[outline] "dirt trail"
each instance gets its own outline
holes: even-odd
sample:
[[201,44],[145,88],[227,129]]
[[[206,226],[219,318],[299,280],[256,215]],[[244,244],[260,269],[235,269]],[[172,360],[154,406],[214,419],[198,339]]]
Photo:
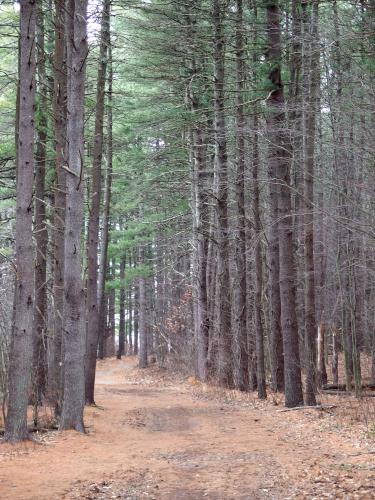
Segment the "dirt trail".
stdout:
[[198,499],[337,498],[375,498],[374,455],[369,454],[365,459],[350,442],[331,432],[316,432],[316,415],[302,417],[285,413],[278,413],[268,406],[235,403],[224,398],[210,398],[205,393],[204,387],[197,387],[171,379],[154,369],[142,373],[135,368],[135,359],[122,361],[110,360],[99,363],[97,381],[97,408],[88,408],[86,412],[87,436],[74,433],[53,434],[45,444],[0,445],[0,499],[71,499],[76,498],[99,499],[115,498],[134,499]]

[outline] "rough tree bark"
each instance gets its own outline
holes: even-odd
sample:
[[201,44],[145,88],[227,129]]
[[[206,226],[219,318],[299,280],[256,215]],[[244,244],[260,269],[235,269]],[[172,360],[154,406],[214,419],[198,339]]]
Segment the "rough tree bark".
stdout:
[[288,102],[288,115],[291,134],[292,152],[291,165],[292,203],[294,215],[293,220],[294,224],[293,233],[297,277],[296,288],[296,302],[298,326],[301,344],[305,339],[305,301],[304,296],[305,292],[304,279],[305,268],[304,253],[303,201],[304,177],[303,159],[305,130],[303,118],[304,106],[304,95],[308,93],[307,79],[304,74],[308,74],[309,60],[304,50],[306,46],[302,30],[303,25],[302,20],[308,16],[303,16],[302,0],[291,0],[291,20],[292,24],[291,37],[290,66],[290,80]]
[[66,172],[63,167],[66,162],[65,156],[66,140],[66,103],[67,77],[65,59],[65,0],[55,0],[55,42],[54,65],[54,99],[53,103],[54,121],[55,158],[56,180],[54,191],[54,213],[53,258],[53,286],[54,308],[54,327],[52,347],[52,361],[48,379],[49,387],[49,398],[55,409],[55,415],[59,416],[61,412],[62,384],[61,368],[62,354],[62,327],[64,292],[64,235],[66,195],[65,191],[66,185]]
[[217,246],[218,246],[215,296],[216,302],[215,329],[218,341],[218,351],[217,372],[218,380],[222,386],[231,386],[233,382],[232,370],[231,341],[231,316],[230,303],[228,295],[229,273],[229,245],[228,222],[228,174],[227,139],[225,109],[224,77],[225,65],[225,39],[223,23],[225,3],[221,0],[213,0],[212,20],[213,24],[213,43],[214,49],[213,53],[214,73],[214,117],[215,155],[217,178],[216,210],[217,214]]
[[113,76],[112,53],[110,34],[109,29],[108,40],[108,89],[107,93],[108,97],[107,116],[107,165],[105,179],[104,198],[104,202],[101,237],[101,249],[99,267],[98,285],[99,317],[99,346],[102,345],[101,339],[103,338],[106,326],[106,319],[108,298],[105,289],[105,285],[107,273],[107,263],[108,247],[110,232],[110,218],[112,183],[113,159],[113,121],[112,100]]
[[[207,364],[209,335],[208,305],[207,288],[207,259],[208,241],[207,234],[209,229],[207,171],[204,132],[202,129],[202,124],[198,123],[194,127],[192,135],[193,140],[192,151],[194,178],[196,184],[196,240],[197,248],[196,252],[197,264],[196,274],[197,282],[196,306],[197,340],[197,371],[198,375],[201,380],[207,380],[208,376],[208,368]],[[196,112],[199,108],[196,98],[193,94],[191,100],[192,110]]]
[[269,149],[268,156],[272,183],[276,178],[279,185],[279,213],[280,221],[278,229],[279,235],[280,289],[281,315],[281,322],[283,338],[284,360],[285,406],[291,407],[303,404],[303,400],[297,319],[296,315],[295,282],[296,277],[293,248],[292,214],[290,184],[290,145],[286,129],[284,91],[281,75],[281,31],[280,20],[281,16],[278,2],[267,2],[267,25],[269,74],[271,90],[267,100],[268,108],[267,124],[268,130]]
[[[316,405],[315,391],[316,387],[316,331],[315,308],[315,280],[314,257],[314,182],[316,123],[316,108],[320,82],[319,73],[319,59],[320,55],[318,37],[318,0],[307,1],[312,7],[310,19],[310,35],[308,39],[308,44],[310,55],[309,73],[308,77],[309,85],[305,116],[306,124],[304,186],[304,201],[305,205],[304,220],[304,250],[305,272],[305,338],[306,360],[306,378],[305,401],[308,406]],[[303,9],[307,8],[306,0],[303,4]]]
[[[262,318],[262,302],[263,280],[263,274],[261,241],[258,239],[255,244],[255,283],[254,306],[254,315],[256,342],[257,376],[257,389],[259,398],[264,400],[267,396],[266,389],[265,357],[264,348],[264,336]],[[260,204],[260,200],[259,177],[258,173],[259,169],[259,149],[257,133],[258,127],[258,120],[257,109],[253,109],[254,117],[253,121],[255,134],[253,138],[253,201],[254,223],[254,232],[257,239],[261,233]]]
[[[335,85],[335,94],[333,103],[330,103],[331,110],[332,130],[334,141],[334,160],[335,174],[340,181],[340,188],[338,194],[338,206],[339,216],[346,220],[350,219],[347,202],[350,186],[347,180],[352,176],[351,167],[345,142],[345,130],[347,124],[343,123],[341,110],[344,106],[344,99],[343,92],[345,84],[344,77],[341,42],[341,26],[337,1],[333,0],[332,4],[333,16],[333,23],[335,34],[335,43],[333,49],[333,56],[335,64],[335,70],[332,79]],[[345,365],[345,370],[347,390],[351,390],[356,370],[356,362],[358,358],[353,345],[351,318],[351,299],[352,293],[350,282],[351,256],[351,232],[340,227],[338,239],[338,254],[339,264],[345,271],[344,275],[339,274],[339,282],[341,298],[342,330]],[[344,178],[340,175],[343,170]]]
[[[129,285],[128,290],[128,326],[129,324],[128,333],[128,354],[131,355],[133,354],[133,312],[132,293],[132,289],[131,285]],[[129,266],[131,266],[131,264],[129,261]]]
[[332,330],[332,382],[337,385],[339,383],[338,368],[338,333],[335,326],[333,326],[331,330]]
[[[194,238],[194,265],[193,274],[196,285],[193,289],[193,305],[195,330],[197,350],[197,375],[202,380],[208,380],[208,353],[209,331],[207,286],[207,256],[209,225],[208,202],[208,179],[204,121],[197,119],[196,123],[191,123],[190,134],[190,158],[192,166],[192,205]],[[186,92],[188,104],[195,117],[200,116],[201,106],[199,93],[194,91],[194,82],[200,77],[201,71],[197,54],[198,42],[196,26],[197,22],[197,7],[199,2],[192,0],[187,16],[188,27],[190,77]],[[167,347],[162,339],[163,345],[163,358],[166,354]]]
[[47,89],[44,41],[44,16],[41,6],[38,6],[37,39],[37,66],[39,101],[39,119],[37,135],[35,181],[35,212],[34,231],[36,247],[35,278],[35,295],[33,329],[33,396],[34,404],[41,404],[46,391],[47,373],[47,338],[46,334],[47,322],[47,285],[46,281],[47,273],[47,257],[48,235],[46,223],[45,192],[47,123]]
[[[196,226],[197,236],[197,278],[198,282],[197,297],[197,367],[198,375],[201,380],[207,380],[208,376],[208,367],[207,362],[208,354],[209,332],[207,285],[207,261],[209,220],[208,207],[208,184],[204,133],[202,129],[202,124],[198,124],[194,127],[193,134],[193,148],[194,168],[197,180],[197,222]],[[196,112],[198,107],[193,100],[193,108]]]
[[321,323],[318,327],[317,346],[317,383],[320,387],[327,384],[327,375],[325,361],[325,339],[326,329],[325,325]]
[[135,285],[134,300],[133,304],[134,308],[134,334],[133,353],[134,355],[138,355],[139,351],[139,286],[137,282]]
[[[148,336],[146,302],[146,279],[142,276],[138,279],[139,295],[138,319],[139,335],[139,368],[146,368],[148,365]],[[139,248],[139,256],[138,263],[141,267],[144,263],[145,251],[142,245]]]
[[16,248],[16,276],[14,302],[14,317],[11,341],[9,363],[8,407],[5,434],[5,439],[9,441],[15,441],[27,439],[28,435],[27,422],[27,410],[29,395],[29,388],[32,360],[32,335],[34,294],[34,259],[32,229],[33,175],[34,161],[33,156],[35,124],[34,120],[35,104],[35,32],[36,26],[37,4],[34,0],[20,0],[20,17],[19,86],[20,93],[19,108],[17,159],[16,232],[15,244]]
[[[263,399],[267,398],[266,387],[265,358],[264,347],[264,335],[262,317],[263,266],[262,261],[261,236],[260,199],[259,176],[259,168],[260,162],[258,132],[259,126],[258,106],[255,104],[252,111],[253,115],[252,127],[254,132],[252,138],[252,179],[253,183],[252,202],[254,225],[255,246],[254,253],[255,266],[254,315],[255,332],[257,389],[259,399]],[[257,25],[258,12],[256,2],[253,2],[254,22],[254,42],[256,42],[258,34]],[[276,369],[278,365],[277,356],[277,350],[278,346],[275,346],[275,355],[272,360]],[[255,69],[258,61],[258,55],[255,51],[253,59]],[[253,81],[257,86],[257,73],[254,69],[253,76]],[[274,376],[275,388],[278,389],[277,378],[277,368]]]
[[69,0],[68,6],[67,49],[68,85],[67,106],[67,122],[68,162],[66,184],[65,243],[64,258],[64,304],[63,327],[64,349],[64,391],[60,430],[73,429],[84,433],[83,413],[85,398],[84,364],[85,320],[84,308],[85,304],[85,295],[82,277],[81,252],[81,233],[83,225],[84,215],[83,173],[84,167],[84,109],[86,61],[88,49],[87,44],[87,0]]
[[210,231],[207,254],[207,270],[206,275],[208,294],[207,292],[208,308],[209,334],[209,342],[207,360],[207,367],[209,375],[213,376],[216,372],[218,344],[217,343],[217,337],[215,329],[215,288],[217,269],[216,263],[217,261],[217,248],[215,242],[216,215],[215,210],[211,210],[211,216]]
[[[156,353],[157,362],[159,366],[163,367],[164,365],[168,349],[168,345],[164,333],[165,311],[166,288],[165,285],[165,275],[163,245],[166,241],[161,237],[155,242],[156,252],[155,275],[156,273],[156,289],[155,312],[155,331]],[[131,288],[129,288],[129,293],[128,297],[129,305],[129,334],[131,334],[132,319],[131,294]],[[131,340],[131,335],[129,335],[129,345]]]
[[247,291],[246,276],[246,226],[245,203],[245,130],[246,126],[244,98],[245,84],[245,51],[243,9],[243,0],[237,0],[237,8],[235,24],[235,36],[236,82],[236,164],[234,193],[235,199],[235,218],[236,222],[235,233],[235,240],[233,245],[232,288],[232,319],[231,323],[233,338],[233,376],[234,386],[240,390],[248,390],[248,344],[246,318],[246,295]]
[[125,284],[125,277],[126,261],[125,256],[122,256],[120,263],[120,283],[121,281],[119,304],[119,342],[117,354],[117,359],[121,359],[121,356],[125,354],[125,301],[126,297]]
[[[269,285],[270,301],[270,347],[271,369],[271,377],[272,389],[275,391],[284,391],[284,366],[283,343],[281,324],[280,274],[279,241],[279,208],[278,204],[279,198],[279,185],[277,179],[277,156],[275,157],[271,147],[270,155],[272,160],[268,162],[268,171],[271,225],[268,236]],[[275,92],[271,96],[277,99]],[[270,133],[275,133],[271,128],[270,124]],[[269,58],[272,54],[269,50]],[[280,58],[276,53],[275,57]],[[271,4],[270,9],[274,8]],[[273,112],[271,109],[271,117]]]
[[284,391],[284,366],[283,345],[281,325],[280,278],[279,243],[279,210],[278,206],[279,190],[277,179],[277,162],[274,158],[268,164],[270,207],[271,226],[268,237],[269,284],[270,292],[270,317],[271,337],[270,341],[271,361],[272,389],[275,391]]
[[[116,290],[112,287],[108,294],[108,326],[105,339],[104,346],[104,357],[113,357],[115,354],[115,314],[116,294]],[[116,262],[114,257],[111,262],[111,279],[113,282],[116,278]],[[126,353],[126,347],[123,352]]]
[[90,214],[88,228],[87,257],[87,297],[88,319],[85,372],[85,395],[87,404],[94,404],[94,394],[96,363],[99,333],[99,323],[100,301],[98,301],[98,250],[100,205],[102,185],[103,128],[104,116],[105,92],[109,32],[110,0],[104,0],[101,24],[101,36],[99,56],[99,64],[97,82],[95,123],[93,158],[90,209]]

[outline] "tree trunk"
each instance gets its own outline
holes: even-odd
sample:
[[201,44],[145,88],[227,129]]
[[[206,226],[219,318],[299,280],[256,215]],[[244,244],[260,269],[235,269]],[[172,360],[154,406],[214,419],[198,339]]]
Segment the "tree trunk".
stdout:
[[[132,355],[133,353],[133,313],[132,292],[132,288],[129,284],[128,291],[128,323],[129,327],[128,332],[128,355]],[[129,262],[129,266],[130,268],[130,264]]]
[[268,100],[268,119],[269,161],[271,176],[271,183],[276,178],[280,185],[279,194],[279,211],[280,223],[278,228],[279,234],[280,297],[281,307],[281,322],[283,338],[284,361],[285,401],[287,408],[303,404],[303,400],[297,319],[296,315],[295,284],[296,277],[293,248],[292,212],[290,186],[290,144],[288,140],[286,127],[284,93],[281,75],[281,38],[280,13],[278,2],[268,2],[267,9],[268,59],[271,66],[269,80],[272,87]]
[[[156,319],[155,323],[156,349],[156,355],[158,364],[160,367],[164,367],[168,347],[164,333],[165,311],[165,296],[166,292],[165,281],[165,276],[163,248],[164,238],[162,241],[160,238],[156,244],[156,278],[157,282],[156,287],[156,304],[155,313]],[[131,300],[131,290],[129,290],[129,313],[131,314],[131,306],[130,308]],[[131,325],[131,317],[130,315],[129,322]]]
[[[270,228],[268,234],[268,254],[269,276],[270,314],[270,353],[271,375],[271,386],[274,391],[284,391],[284,363],[283,342],[281,324],[280,279],[280,261],[279,238],[279,185],[277,179],[277,157],[272,149],[272,142],[271,142],[269,154],[271,161],[268,162],[268,167],[270,214]],[[277,134],[276,127],[273,123],[268,125],[270,135]],[[278,98],[274,89],[271,98]],[[275,112],[271,109],[270,113],[272,120]],[[275,58],[279,63],[279,55],[275,54]],[[268,55],[271,60],[271,50],[269,49]],[[271,31],[269,27],[269,39],[271,36]],[[275,46],[274,51],[281,50]],[[272,109],[274,103],[270,103]],[[271,5],[270,9],[276,8]],[[269,46],[272,42],[270,39]]]
[[119,315],[119,342],[117,354],[117,359],[121,359],[121,356],[125,354],[125,302],[126,298],[125,283],[125,275],[126,261],[124,255],[120,261],[120,283],[121,281],[120,290]]
[[134,355],[138,355],[139,349],[139,285],[135,283],[134,302],[134,342],[133,353]]
[[218,247],[216,283],[216,307],[215,328],[218,340],[218,358],[217,373],[220,384],[227,387],[232,386],[233,378],[232,373],[231,320],[230,302],[227,290],[229,282],[229,245],[228,222],[228,171],[227,148],[227,139],[225,109],[224,80],[225,56],[225,38],[223,26],[224,12],[224,2],[220,0],[213,0],[213,9],[212,16],[214,35],[213,43],[214,47],[213,59],[214,67],[214,103],[215,157],[218,181],[216,210],[217,214],[217,243]]
[[[194,325],[196,348],[196,371],[199,378],[204,381],[208,379],[208,367],[207,363],[209,338],[208,304],[207,285],[207,259],[209,224],[209,209],[207,152],[205,124],[204,118],[192,123],[190,129],[190,157],[192,176],[192,209],[194,240],[193,246],[193,268],[192,272]],[[190,64],[190,77],[187,87],[187,97],[192,115],[195,119],[202,112],[201,105],[201,97],[198,91],[194,89],[201,76],[200,60],[197,56],[198,43],[197,28],[197,17],[194,15],[199,2],[193,0],[191,7],[186,16],[186,22],[189,27],[188,31]],[[161,346],[161,352],[163,360],[167,352],[166,339],[160,338]],[[163,284],[160,288],[165,290],[163,273]]]
[[209,222],[208,207],[207,165],[204,150],[205,142],[203,136],[203,131],[200,129],[201,125],[197,125],[193,132],[194,146],[194,167],[197,179],[197,262],[197,321],[198,325],[197,338],[197,367],[198,375],[202,381],[206,381],[208,377],[208,368],[207,364],[209,335],[208,305],[207,290],[207,262],[208,240],[207,235]]
[[211,215],[210,234],[207,253],[207,270],[206,274],[208,294],[207,292],[208,310],[209,332],[209,342],[207,358],[207,373],[212,376],[216,373],[217,359],[217,352],[218,348],[217,343],[217,332],[215,328],[215,307],[216,303],[215,290],[217,267],[216,263],[217,261],[217,250],[214,238],[216,223],[215,211],[212,211]]
[[[139,335],[140,339],[139,348],[139,368],[146,368],[148,365],[148,352],[147,323],[146,300],[146,279],[142,276],[138,280],[139,286]],[[141,267],[144,263],[144,248],[140,245],[139,252],[139,259],[138,263]]]
[[320,387],[327,384],[327,375],[325,361],[325,336],[326,330],[324,324],[319,324],[318,328],[317,347],[317,382]]
[[[277,180],[277,159],[273,157],[275,153],[271,150],[271,159],[268,163],[269,193],[270,199],[270,208],[271,226],[268,235],[268,251],[269,273],[270,313],[270,324],[271,336],[270,341],[271,369],[272,389],[275,391],[284,391],[284,363],[283,342],[281,326],[280,278],[279,235],[279,209],[278,205],[279,195],[279,186]],[[271,130],[272,135],[275,132]]]
[[[315,280],[314,257],[314,188],[316,121],[316,107],[319,89],[319,61],[320,55],[318,37],[318,0],[311,0],[313,10],[311,14],[311,35],[309,39],[310,62],[309,69],[309,92],[307,98],[306,121],[305,161],[304,182],[304,200],[305,204],[304,223],[304,246],[305,268],[305,328],[306,368],[306,380],[305,401],[308,406],[316,405],[315,391],[316,385],[316,375],[315,371],[316,361],[316,348],[315,344],[316,332],[315,307]],[[304,2],[304,9],[308,5]]]
[[[283,341],[281,325],[280,273],[279,224],[279,185],[277,179],[277,158],[274,157],[274,153],[271,145],[269,154],[272,160],[268,162],[269,195],[270,199],[270,229],[268,235],[268,254],[269,276],[270,314],[270,353],[271,375],[271,386],[274,391],[284,391],[284,364]],[[269,125],[271,135],[277,132],[273,130],[274,125]],[[271,1],[269,9],[274,9],[277,4],[273,6]],[[275,58],[279,64],[279,55],[275,54]],[[271,49],[268,53],[269,60],[271,58]],[[271,37],[271,31],[269,27],[269,32],[268,36]],[[274,89],[272,97],[276,98]],[[269,46],[273,42],[269,40]],[[279,47],[275,47],[276,53]],[[271,118],[274,112],[271,110]]]
[[[116,291],[113,286],[108,293],[108,329],[105,341],[104,357],[113,357],[115,354],[115,329],[116,295]],[[115,259],[112,259],[111,266],[111,279],[113,282],[116,278],[116,263]],[[124,354],[126,351],[124,349]]]
[[[267,398],[266,387],[265,358],[264,347],[264,336],[262,316],[262,308],[263,274],[261,240],[260,196],[259,181],[259,168],[260,162],[258,132],[259,128],[258,109],[256,103],[252,111],[253,115],[252,160],[252,174],[253,188],[252,197],[253,201],[252,206],[253,210],[255,246],[254,253],[255,266],[254,315],[256,358],[256,374],[258,398],[263,399]],[[256,2],[254,2],[254,41],[255,43],[258,35],[257,30],[257,11]],[[255,51],[253,58],[254,68],[255,68],[258,61],[258,55]],[[258,82],[257,74],[254,69],[253,75],[253,81],[257,87]],[[277,366],[277,360],[274,361]]]
[[[109,308],[110,294],[110,290],[106,290],[105,286],[108,280],[111,280],[110,268],[110,264],[107,260],[105,271],[105,277],[106,281],[104,284],[104,294],[102,299],[103,301],[103,308],[101,305],[100,328],[101,328],[98,339],[97,350],[97,355],[98,359],[103,360],[105,356],[106,344],[106,339],[108,334],[109,324]],[[99,275],[102,275],[101,271]]]
[[5,439],[9,441],[16,441],[28,438],[27,419],[27,411],[29,395],[29,388],[32,360],[32,335],[34,296],[34,259],[32,225],[33,172],[34,162],[33,156],[34,140],[35,72],[35,35],[37,8],[36,2],[29,0],[21,0],[20,26],[19,81],[20,90],[17,159],[16,231],[16,277],[14,303],[14,319],[11,339],[8,380],[8,408],[5,433]]
[[36,246],[35,281],[35,296],[33,328],[33,394],[34,404],[39,405],[46,393],[47,371],[47,338],[46,334],[47,324],[47,299],[46,290],[48,233],[46,223],[45,194],[46,150],[47,134],[47,93],[44,42],[44,21],[42,9],[39,5],[38,10],[37,49],[37,65],[39,100],[39,120],[37,134],[35,188],[35,221],[34,230]]
[[67,80],[65,57],[65,0],[55,0],[55,42],[54,65],[54,100],[53,104],[54,114],[54,124],[56,183],[54,193],[54,225],[55,229],[53,240],[53,279],[54,313],[54,326],[52,350],[52,364],[49,376],[49,398],[55,409],[55,415],[59,416],[61,412],[62,390],[63,381],[62,374],[62,327],[64,292],[64,238],[66,194],[66,173],[63,167],[66,161],[66,102]]
[[110,34],[109,32],[108,63],[108,102],[107,117],[108,121],[107,144],[107,164],[104,194],[104,205],[101,236],[101,247],[98,282],[99,320],[99,326],[98,339],[99,347],[103,345],[102,339],[104,338],[106,326],[107,308],[108,299],[105,287],[108,264],[107,260],[108,250],[108,246],[110,235],[110,219],[111,197],[113,162],[113,130],[112,93],[113,78],[112,55],[112,50],[110,40]]
[[101,36],[97,82],[95,125],[93,155],[90,213],[88,228],[87,259],[88,264],[87,273],[87,294],[88,322],[86,352],[85,395],[87,404],[94,404],[94,397],[96,362],[99,331],[100,299],[98,302],[98,249],[100,204],[102,185],[102,179],[103,132],[105,89],[109,35],[110,0],[104,0],[101,25]]
[[[267,398],[266,387],[265,361],[264,346],[264,336],[262,318],[262,302],[263,280],[262,257],[261,242],[259,238],[261,231],[260,206],[260,195],[258,174],[259,168],[259,153],[257,132],[254,134],[253,141],[253,201],[254,223],[254,232],[257,240],[255,244],[255,286],[254,309],[254,313],[256,336],[257,381],[258,398],[263,399]],[[254,130],[258,131],[258,120],[257,109],[253,109],[254,117]]]
[[60,429],[74,429],[84,433],[83,414],[85,399],[84,358],[85,332],[85,316],[84,312],[85,298],[84,286],[82,280],[81,251],[81,234],[84,218],[83,170],[84,152],[84,115],[85,75],[87,52],[87,0],[69,0],[68,8],[67,47],[68,89],[67,111],[68,173],[66,180],[65,252],[64,275],[65,288],[63,325],[64,339],[64,393]]
[[[155,341],[153,328],[154,320],[153,314],[155,309],[154,298],[155,298],[154,283],[154,279],[149,277],[145,281],[145,304],[146,318],[145,322],[146,326],[147,352],[149,357],[147,362],[155,363]],[[148,248],[147,255],[147,260],[151,263],[153,259],[153,256],[149,245]],[[178,297],[177,304],[178,304],[180,300]]]
[[235,25],[236,65],[236,77],[237,81],[236,90],[236,149],[235,194],[235,216],[236,226],[234,230],[235,238],[233,243],[232,290],[232,317],[233,351],[233,372],[234,386],[240,390],[248,390],[248,346],[246,316],[246,290],[246,237],[245,228],[246,224],[245,207],[245,112],[244,100],[245,80],[245,54],[243,12],[243,0],[237,0],[237,9]]
[[335,327],[332,327],[332,375],[333,381],[332,379],[333,384],[337,385],[339,383],[338,370],[338,337],[337,332]]
[[293,234],[296,269],[296,304],[298,328],[301,342],[304,347],[305,339],[305,301],[304,296],[305,292],[304,279],[305,272],[304,247],[303,203],[304,175],[303,161],[305,130],[303,117],[304,109],[304,94],[308,94],[307,78],[305,77],[309,67],[309,57],[306,57],[305,49],[306,45],[302,31],[302,20],[308,16],[303,16],[302,0],[292,0],[291,15],[292,26],[291,37],[290,72],[289,98],[288,107],[289,126],[291,131],[292,154],[291,161],[291,181],[292,189],[291,193],[293,212]]
[[[133,353],[133,337],[134,329],[133,306],[133,287],[132,283],[129,283],[128,288],[127,301],[128,299],[128,321],[129,325],[128,334],[128,348],[127,355],[131,356]],[[128,264],[130,270],[132,267],[132,252],[128,252]]]

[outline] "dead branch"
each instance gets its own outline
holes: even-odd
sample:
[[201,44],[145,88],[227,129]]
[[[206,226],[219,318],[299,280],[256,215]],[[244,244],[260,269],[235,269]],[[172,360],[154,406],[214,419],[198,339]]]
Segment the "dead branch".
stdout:
[[317,405],[315,406],[301,406],[289,408],[287,408],[280,410],[276,410],[279,412],[284,412],[302,410],[311,409],[322,410],[322,411],[335,408],[338,406],[336,405]]

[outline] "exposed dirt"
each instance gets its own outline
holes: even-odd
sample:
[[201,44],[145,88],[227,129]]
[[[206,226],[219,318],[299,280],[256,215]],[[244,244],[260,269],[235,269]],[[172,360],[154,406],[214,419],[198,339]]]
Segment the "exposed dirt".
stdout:
[[258,402],[255,398],[230,391],[222,391],[202,385],[193,379],[177,379],[154,367],[141,372],[135,366],[135,359],[111,360],[99,363],[97,381],[97,406],[86,410],[87,436],[74,433],[50,433],[42,442],[17,445],[0,444],[0,499],[107,499],[111,498],[172,500],[229,499],[346,498],[375,499],[375,443],[341,433],[333,413],[329,411],[307,410],[283,413],[270,404]]

